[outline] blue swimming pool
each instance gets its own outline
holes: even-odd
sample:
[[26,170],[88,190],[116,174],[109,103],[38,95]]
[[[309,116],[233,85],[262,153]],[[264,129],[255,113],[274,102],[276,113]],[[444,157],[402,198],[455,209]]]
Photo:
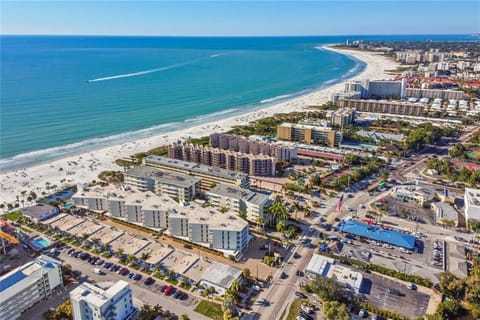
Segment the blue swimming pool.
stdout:
[[37,247],[42,249],[46,248],[50,245],[49,241],[40,237],[33,240],[32,241]]

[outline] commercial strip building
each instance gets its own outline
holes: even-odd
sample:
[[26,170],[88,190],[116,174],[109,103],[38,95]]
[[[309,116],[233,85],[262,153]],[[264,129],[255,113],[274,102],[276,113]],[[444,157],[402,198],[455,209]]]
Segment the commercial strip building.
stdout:
[[411,250],[415,249],[415,237],[409,234],[400,232],[395,230],[385,229],[377,225],[370,225],[351,220],[347,220],[340,223],[338,227],[338,231],[343,232],[354,235],[359,237],[381,242],[404,248]]
[[[271,176],[275,174],[275,158],[268,155],[260,154],[253,154],[221,149],[221,148],[206,147],[185,143],[169,145],[169,156],[171,159],[175,159],[187,161],[224,169],[243,172],[243,173],[255,176]],[[243,144],[248,147],[248,143]]]
[[147,166],[178,173],[193,176],[200,179],[200,187],[203,192],[210,190],[214,186],[219,183],[223,183],[238,186],[245,188],[249,188],[249,179],[248,174],[220,168],[216,168],[202,164],[189,162],[152,155],[144,158],[143,163]]
[[208,192],[206,194],[210,203],[216,208],[219,209],[226,208],[236,213],[245,212],[247,220],[253,223],[258,223],[258,216],[263,218],[264,223],[268,222],[265,214],[271,202],[268,195],[256,192],[233,186],[223,184],[219,184]]
[[200,179],[193,176],[171,172],[162,171],[155,168],[144,166],[137,166],[127,170],[124,174],[124,181],[125,185],[132,187],[140,191],[151,191],[158,195],[164,194],[182,201],[194,199],[196,198],[200,190]]
[[465,207],[465,218],[467,222],[467,225],[470,220],[480,221],[480,189],[466,188],[465,189],[464,197]]
[[441,202],[433,202],[431,205],[433,211],[434,211],[435,215],[435,219],[436,223],[441,224],[445,224],[445,221],[452,221],[454,222],[456,227],[460,226],[459,225],[459,215],[455,208],[450,204],[449,203]]
[[281,144],[264,141],[261,139],[256,139],[251,136],[247,138],[241,136],[222,133],[214,133],[209,136],[209,143],[211,147],[216,148],[249,154],[258,155],[260,154],[284,161],[289,161],[297,159],[296,148]]
[[109,288],[105,290],[93,284],[85,282],[81,284],[76,288],[70,292],[70,299],[72,306],[73,320],[128,320],[133,318],[137,311],[133,305],[132,296],[132,291],[127,281],[119,280]]
[[343,136],[341,132],[332,129],[327,127],[303,124],[283,123],[277,126],[277,139],[282,140],[300,142],[308,144],[312,144],[325,145],[331,147],[337,147],[341,143]]
[[59,208],[46,204],[41,203],[33,206],[20,209],[20,212],[21,210],[23,216],[28,218],[32,221],[36,223],[46,220],[54,216],[58,215],[60,211],[59,212]]
[[231,287],[233,281],[241,279],[242,271],[239,269],[232,267],[228,265],[214,262],[211,266],[206,269],[201,278],[199,282],[199,286],[206,288],[211,287],[215,288],[216,292],[222,295]]
[[227,255],[237,255],[245,249],[251,239],[248,230],[248,223],[236,215],[228,213],[223,213],[213,208],[204,208],[197,204],[191,203],[182,205],[165,195],[158,196],[149,191],[141,192],[106,189],[98,187],[93,189],[79,190],[72,198],[77,205],[91,209],[88,204],[100,202],[105,203],[109,213],[114,217],[125,221],[156,230],[166,229],[166,233],[171,236],[177,238],[219,251]]
[[345,99],[337,101],[339,106],[345,108],[353,108],[357,112],[366,112],[379,113],[398,114],[405,115],[420,116],[425,113],[426,105],[422,103],[413,103],[400,101],[378,100]]
[[39,301],[50,296],[55,288],[63,284],[61,268],[61,262],[45,255],[41,255],[36,259],[17,268],[0,277],[0,318],[11,320],[21,318],[23,312]]
[[344,266],[336,264],[335,259],[330,258],[314,253],[308,264],[305,271],[307,277],[312,278],[319,276],[331,278],[335,276],[336,280],[343,285],[349,290],[353,292],[358,293],[362,287],[363,279],[363,275],[359,272],[354,271]]
[[418,206],[422,207],[430,201],[434,199],[437,194],[437,192],[433,190],[424,187],[412,186],[397,186],[391,189],[391,194],[395,199],[407,201],[412,201],[416,202]]

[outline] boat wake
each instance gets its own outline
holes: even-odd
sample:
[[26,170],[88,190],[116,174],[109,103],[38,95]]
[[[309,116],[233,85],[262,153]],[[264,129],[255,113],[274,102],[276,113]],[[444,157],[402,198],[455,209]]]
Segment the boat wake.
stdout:
[[147,70],[131,73],[116,75],[104,77],[89,80],[85,81],[89,83],[96,82],[105,81],[117,79],[124,78],[139,76],[168,70],[187,65],[197,61],[199,60],[193,60],[191,61],[182,63],[174,64],[162,67]]

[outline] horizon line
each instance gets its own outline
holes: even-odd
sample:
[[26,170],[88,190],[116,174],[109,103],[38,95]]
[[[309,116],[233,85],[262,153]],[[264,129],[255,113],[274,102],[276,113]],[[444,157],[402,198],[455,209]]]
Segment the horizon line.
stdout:
[[363,36],[431,36],[446,35],[450,36],[455,35],[463,35],[480,36],[480,33],[476,32],[470,32],[468,33],[409,33],[401,34],[403,33],[379,34],[327,34],[283,35],[159,35],[137,34],[66,34],[36,34],[22,33],[0,34],[0,36],[39,36],[37,37],[46,36],[92,36],[92,37],[96,36],[101,37],[101,36],[124,37],[179,37],[202,38],[240,38],[244,37],[253,38],[282,37],[325,37],[348,36],[356,37]]

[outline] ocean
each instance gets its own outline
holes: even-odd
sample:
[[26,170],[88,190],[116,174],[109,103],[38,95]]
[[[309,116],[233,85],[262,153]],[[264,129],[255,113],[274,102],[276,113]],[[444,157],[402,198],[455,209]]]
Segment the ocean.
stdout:
[[[98,36],[1,36],[0,167],[3,172],[110,145],[192,126],[267,106],[346,79],[362,71],[365,64],[346,56],[318,49],[321,45],[343,42],[347,39],[375,39],[375,37],[154,37]],[[430,39],[435,36],[396,36],[400,40]],[[459,40],[454,36],[443,36],[437,40]],[[390,38],[377,36],[378,40]]]

